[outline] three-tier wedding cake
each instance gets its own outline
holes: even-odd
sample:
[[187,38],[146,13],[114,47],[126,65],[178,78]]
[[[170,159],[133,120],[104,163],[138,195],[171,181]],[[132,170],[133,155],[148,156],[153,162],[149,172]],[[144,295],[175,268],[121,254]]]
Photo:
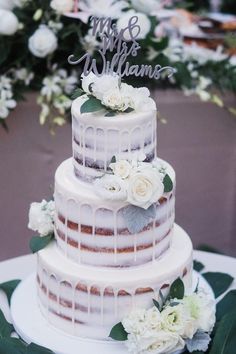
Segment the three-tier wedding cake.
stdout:
[[[74,336],[109,340],[110,329],[129,314],[132,308],[150,308],[153,299],[159,299],[160,291],[164,296],[168,294],[171,283],[178,278],[182,279],[186,287],[191,287],[192,271],[192,244],[187,234],[178,226],[174,224],[175,212],[175,171],[166,161],[157,158],[157,113],[155,103],[149,96],[149,91],[144,88],[136,89],[121,82],[117,75],[98,77],[89,75],[81,80],[84,91],[72,104],[72,125],[73,157],[65,161],[58,167],[55,177],[55,241],[39,252],[37,274],[38,294],[41,311],[52,325]],[[95,96],[100,98],[103,107],[92,108],[99,102]]]

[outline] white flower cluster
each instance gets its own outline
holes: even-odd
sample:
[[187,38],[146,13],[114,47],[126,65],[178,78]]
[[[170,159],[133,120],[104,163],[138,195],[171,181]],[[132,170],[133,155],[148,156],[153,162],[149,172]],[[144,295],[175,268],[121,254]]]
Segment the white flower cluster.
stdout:
[[[126,345],[130,353],[135,354],[148,354],[168,354],[184,348],[187,340],[193,340],[195,334],[200,332],[208,335],[213,329],[215,322],[215,302],[206,294],[201,292],[186,296],[181,300],[173,299],[172,303],[166,304],[161,312],[155,307],[148,310],[142,309],[138,309],[134,311],[122,321],[125,330],[128,334],[128,339]],[[208,340],[203,343],[198,342],[199,350],[206,351],[210,340],[209,336],[207,336]]]
[[54,71],[52,75],[44,78],[43,83],[38,102],[41,106],[42,110],[40,116],[40,123],[44,124],[46,120],[50,113],[50,106],[51,106],[58,111],[59,114],[60,115],[54,118],[54,122],[58,125],[63,125],[65,122],[65,118],[64,116],[66,112],[71,106],[72,100],[71,102],[70,96],[76,87],[78,83],[78,79],[77,74],[73,71],[69,76],[66,70],[62,69],[57,69],[54,67],[53,69]]
[[121,82],[119,76],[115,74],[113,75],[109,75],[97,76],[91,72],[88,76],[82,75],[82,88],[88,95],[92,95],[101,101],[101,103],[109,109],[115,111],[119,111],[124,112],[129,108],[136,111],[147,111],[156,110],[156,105],[154,101],[150,96],[150,91],[146,88],[135,88],[132,86]]
[[4,75],[0,76],[0,119],[6,119],[8,116],[10,112],[10,110],[15,108],[16,106],[16,102],[13,98],[13,92],[12,83],[13,83],[12,79]]
[[133,161],[132,164],[125,160],[120,160],[117,162],[111,163],[110,167],[114,174],[107,174],[102,177],[95,180],[96,193],[104,198],[110,200],[116,200],[125,201],[131,204],[142,208],[147,209],[154,203],[158,201],[164,193],[163,176],[156,167],[149,163]]
[[52,0],[50,4],[51,8],[54,10],[59,14],[64,14],[68,12],[72,11],[74,4],[74,0]]
[[55,205],[54,201],[50,201],[48,202],[45,200],[41,200],[43,201],[39,203],[35,202],[31,204],[29,212],[29,221],[28,228],[39,233],[40,236],[46,236],[53,232],[54,228],[54,221]]
[[115,0],[117,1],[111,0],[80,0],[79,3],[79,10],[87,14],[87,21],[91,15],[98,17],[110,17],[114,19],[116,19],[123,15],[123,10],[129,7],[129,5],[127,1],[123,0]]
[[51,54],[56,50],[58,45],[58,41],[56,36],[55,34],[48,26],[44,25],[40,25],[40,26],[32,35],[29,39],[28,46],[31,53],[35,56],[40,58],[44,58],[50,54]]

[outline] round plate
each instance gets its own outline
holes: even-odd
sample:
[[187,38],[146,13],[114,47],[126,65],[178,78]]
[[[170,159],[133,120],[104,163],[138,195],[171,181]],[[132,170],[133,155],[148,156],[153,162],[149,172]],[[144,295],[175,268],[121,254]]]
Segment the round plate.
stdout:
[[[36,276],[34,272],[26,280],[22,281],[13,294],[11,302],[11,313],[14,327],[17,332],[25,342],[30,343],[32,342],[50,349],[57,354],[78,354],[78,352],[85,354],[90,354],[94,352],[98,354],[123,354],[127,353],[127,349],[122,342],[111,341],[93,340],[76,337],[65,333],[51,325],[46,320],[41,313],[38,302],[36,286]],[[198,274],[200,273],[193,272],[193,290],[199,281],[199,288],[203,288],[205,292],[209,293],[214,299],[214,295],[209,285],[203,277]]]

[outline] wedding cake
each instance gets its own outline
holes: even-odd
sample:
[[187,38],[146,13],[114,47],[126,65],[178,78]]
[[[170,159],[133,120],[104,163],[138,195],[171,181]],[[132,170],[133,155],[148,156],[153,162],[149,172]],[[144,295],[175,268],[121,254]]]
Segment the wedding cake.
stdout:
[[[192,245],[189,237],[180,227],[174,224],[175,212],[175,171],[167,162],[157,157],[157,114],[155,102],[150,98],[148,89],[144,88],[137,89],[120,81],[118,76],[105,75],[100,77],[91,74],[82,78],[83,91],[72,103],[72,135],[73,157],[63,162],[58,168],[55,175],[55,210],[54,227],[55,241],[38,253],[37,280],[38,295],[40,307],[43,314],[52,325],[68,334],[85,338],[109,340],[109,334],[112,327],[130,313],[133,308],[150,308],[154,299],[158,300],[160,295],[167,296],[171,283],[178,278],[182,279],[186,288],[191,287],[192,273]],[[101,107],[94,108],[101,101]]]

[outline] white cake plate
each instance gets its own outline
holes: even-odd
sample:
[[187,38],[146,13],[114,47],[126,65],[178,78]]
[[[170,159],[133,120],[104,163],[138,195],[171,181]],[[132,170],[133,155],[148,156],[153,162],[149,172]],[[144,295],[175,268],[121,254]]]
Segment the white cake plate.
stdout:
[[[11,301],[11,311],[13,323],[16,331],[26,343],[31,343],[32,342],[50,349],[57,354],[79,354],[77,353],[88,354],[94,353],[101,354],[124,354],[128,352],[122,342],[85,339],[77,337],[67,334],[51,325],[47,321],[42,315],[37,301],[36,280],[36,275],[32,273],[26,280],[22,281],[15,291]],[[204,278],[197,273],[193,271],[193,288],[194,290],[199,280],[199,288],[203,288],[213,299],[215,297],[211,288]]]

